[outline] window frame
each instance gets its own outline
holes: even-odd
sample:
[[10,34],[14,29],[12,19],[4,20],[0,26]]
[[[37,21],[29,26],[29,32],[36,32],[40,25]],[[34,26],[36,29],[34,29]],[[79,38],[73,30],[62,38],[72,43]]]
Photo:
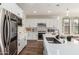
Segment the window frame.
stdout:
[[[70,18],[69,17],[65,17],[65,19],[64,17],[62,21],[63,25],[62,23],[63,29],[63,33],[68,35],[69,34],[70,34]],[[65,28],[66,26],[64,20],[65,20],[68,19],[69,21],[68,28],[69,26],[69,32],[68,30],[69,33],[65,33]]]

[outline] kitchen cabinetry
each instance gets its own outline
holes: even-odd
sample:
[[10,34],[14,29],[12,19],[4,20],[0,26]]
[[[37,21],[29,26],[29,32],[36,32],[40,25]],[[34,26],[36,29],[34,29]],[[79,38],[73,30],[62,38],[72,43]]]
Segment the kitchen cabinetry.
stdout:
[[18,42],[18,55],[26,45],[27,44],[26,41],[26,37],[22,38],[20,38]]
[[20,27],[18,27],[18,44],[17,42],[18,46],[18,55],[20,53],[23,48],[27,45],[27,34],[24,30],[24,28]]
[[28,34],[27,39],[30,40],[37,40],[38,38],[38,32],[28,32]]

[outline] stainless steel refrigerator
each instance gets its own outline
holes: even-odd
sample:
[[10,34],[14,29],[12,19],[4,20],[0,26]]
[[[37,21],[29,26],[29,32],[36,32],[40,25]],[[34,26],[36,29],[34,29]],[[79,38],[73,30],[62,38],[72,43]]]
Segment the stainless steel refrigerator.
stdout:
[[17,54],[17,16],[10,12],[2,8],[0,8],[0,54],[3,55],[10,55]]

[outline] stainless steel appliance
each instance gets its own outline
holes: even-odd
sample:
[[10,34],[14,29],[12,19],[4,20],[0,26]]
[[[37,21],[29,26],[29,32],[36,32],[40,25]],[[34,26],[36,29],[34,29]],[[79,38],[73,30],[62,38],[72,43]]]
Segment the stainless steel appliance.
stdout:
[[47,31],[46,23],[39,23],[37,24],[38,36],[38,40],[43,40],[43,33],[44,35]]
[[46,23],[39,23],[38,22],[37,27],[38,32],[46,32],[47,31],[46,27]]
[[6,10],[1,8],[0,11],[0,54],[2,54],[7,55],[5,54],[10,55],[17,54],[17,16]]
[[38,40],[43,40],[43,34],[44,34],[46,33],[38,32]]

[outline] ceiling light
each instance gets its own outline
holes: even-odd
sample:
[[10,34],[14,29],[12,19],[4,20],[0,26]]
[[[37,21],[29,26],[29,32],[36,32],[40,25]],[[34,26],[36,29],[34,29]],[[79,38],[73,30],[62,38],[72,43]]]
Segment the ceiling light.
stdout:
[[37,13],[37,11],[33,11],[33,13]]
[[57,19],[59,20],[60,18],[58,15]]
[[67,8],[66,12],[66,16],[69,16],[69,12],[70,12],[68,8]]
[[51,13],[51,10],[48,10],[48,13]]

